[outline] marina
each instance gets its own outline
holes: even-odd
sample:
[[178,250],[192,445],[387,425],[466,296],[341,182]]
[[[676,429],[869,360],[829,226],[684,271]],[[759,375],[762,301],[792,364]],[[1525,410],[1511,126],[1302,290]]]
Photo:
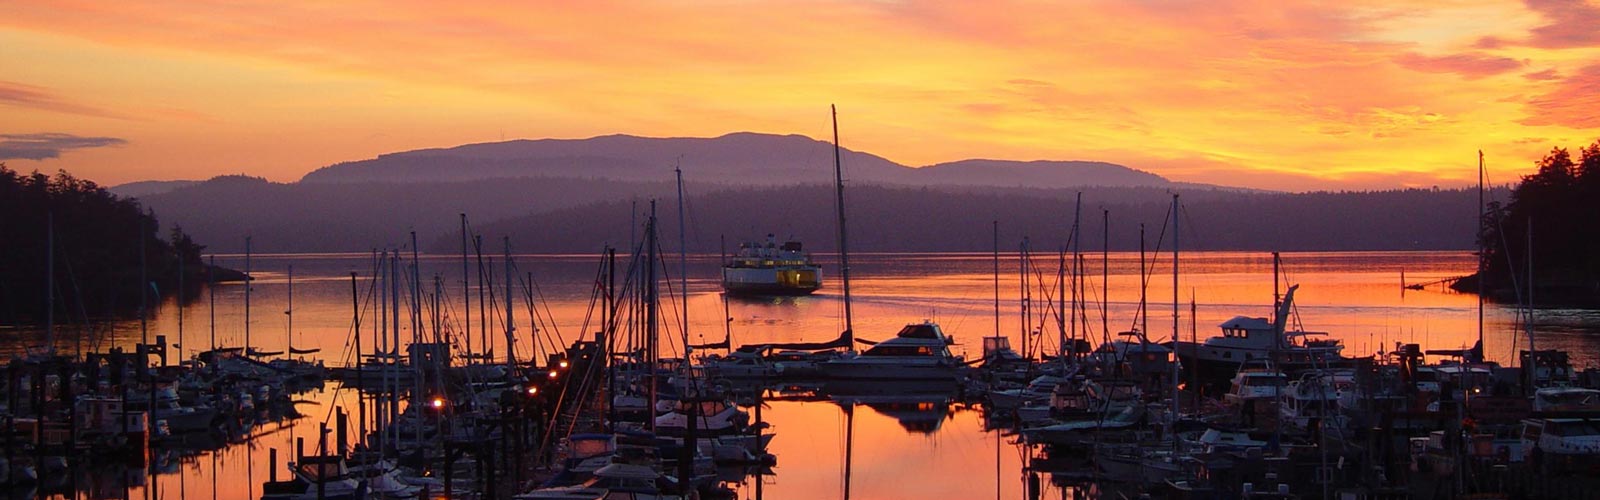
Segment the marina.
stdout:
[[[755,395],[762,397],[761,419],[772,464],[759,474],[743,474],[723,484],[740,497],[777,498],[837,497],[843,493],[844,439],[850,438],[853,498],[896,498],[924,486],[930,498],[986,498],[998,486],[1004,498],[1022,494],[1035,476],[1043,498],[1115,498],[1153,488],[1099,477],[1109,473],[1055,452],[1082,442],[1072,438],[1056,444],[1032,440],[1027,429],[1056,426],[1013,423],[1021,411],[1007,412],[971,382],[985,378],[976,362],[957,387],[829,383],[827,378],[782,377],[762,391],[749,377],[713,377],[712,382],[751,415]],[[1401,342],[1469,349],[1476,336],[1475,298],[1450,292],[1401,290],[1395,279],[1403,266],[1411,276],[1446,275],[1472,263],[1471,255],[1459,253],[1285,254],[1287,264],[1314,262],[1319,271],[1295,274],[1298,282],[1329,285],[1304,288],[1296,295],[1301,322],[1329,330],[1328,337],[1346,344],[1346,356],[1362,357]],[[312,390],[265,401],[292,400],[301,417],[268,417],[210,447],[181,448],[153,442],[154,467],[119,465],[120,474],[80,474],[79,495],[89,497],[137,497],[184,490],[213,491],[216,498],[262,498],[275,471],[282,482],[299,441],[315,442],[321,425],[333,425],[339,411],[347,416],[347,445],[354,446],[359,398],[347,373]],[[888,340],[908,322],[939,321],[954,356],[971,361],[983,359],[982,338],[994,335],[992,256],[974,254],[868,255],[856,256],[859,281],[854,292],[861,339]],[[688,301],[669,300],[664,310],[687,306],[692,341],[706,345],[728,336],[736,344],[826,342],[840,331],[842,297],[824,292],[801,298],[723,301],[715,276],[717,258],[691,255]],[[346,354],[346,359],[323,359],[332,375],[351,364],[350,272],[372,264],[371,255],[255,255],[252,265],[257,270],[252,302],[286,305],[290,283],[287,268],[294,266],[296,302],[294,348]],[[1237,314],[1268,315],[1258,296],[1271,297],[1270,255],[1203,252],[1182,257],[1186,280],[1201,297],[1216,295],[1217,302],[1197,300],[1180,334],[1206,337]],[[598,256],[516,255],[517,270],[540,277],[537,321],[522,319],[516,331],[552,336],[566,332],[565,344],[541,338],[540,355],[577,339],[570,325],[583,325]],[[1596,362],[1589,311],[1552,309],[1536,311],[1554,320],[1539,344],[1570,353],[1574,386]],[[1111,254],[1107,287],[1117,299],[1105,304],[1112,317],[1133,318],[1138,309],[1138,254]],[[1491,304],[1486,314],[1485,358],[1509,365],[1517,311]],[[243,341],[243,284],[218,284],[218,340],[225,345]],[[106,324],[101,349],[137,344],[138,323]],[[1019,304],[1013,295],[999,319],[1001,337],[1022,346]],[[420,275],[459,273],[459,256],[422,255]],[[152,316],[151,331],[176,333],[177,304],[167,301]],[[1214,437],[1194,436],[1195,442],[1265,443],[1271,436],[1235,432]],[[663,358],[681,357],[682,335],[676,329],[658,333]],[[1297,406],[1257,411],[1258,421],[1295,423]],[[288,352],[290,335],[260,335],[258,350]],[[1312,382],[1298,376],[1271,385],[1287,395],[1305,393]],[[1115,423],[1126,409],[1102,407],[1090,428]],[[263,332],[287,327],[288,315],[280,315],[253,326]],[[213,312],[202,300],[187,306],[186,318],[206,318]],[[506,353],[503,334],[474,339],[486,342],[495,353]],[[516,349],[523,357],[534,352],[534,337],[518,336]],[[1156,455],[1120,455],[1108,449],[1107,464],[1119,456],[1173,463]],[[66,336],[56,345],[59,353],[86,347]],[[904,482],[904,474],[953,478],[948,481]],[[369,311],[362,323],[368,352],[373,350]],[[1160,401],[1154,386],[1137,389],[1143,399]],[[699,432],[714,432],[716,418],[701,418]],[[189,322],[185,334],[203,336],[207,329]],[[218,263],[243,265],[242,256],[224,256]],[[367,414],[367,429],[377,429],[380,417]],[[702,349],[694,354],[729,355],[727,350]],[[1041,392],[1062,396],[1068,383]],[[540,470],[529,461],[525,484]],[[1055,417],[1070,425],[1074,417],[1056,410]],[[357,276],[358,290],[371,290],[373,285]],[[999,466],[999,477],[974,473]],[[724,306],[733,321],[719,325]],[[1109,442],[1120,438],[1108,431],[1099,435]],[[383,368],[361,371],[383,378]],[[1062,435],[1096,438],[1093,432]],[[391,374],[391,382],[415,383]],[[1581,404],[1583,392],[1567,398]]]

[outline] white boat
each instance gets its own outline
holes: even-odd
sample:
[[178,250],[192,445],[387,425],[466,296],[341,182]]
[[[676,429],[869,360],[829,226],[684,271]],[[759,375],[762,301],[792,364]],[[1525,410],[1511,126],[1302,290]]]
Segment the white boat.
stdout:
[[671,410],[654,418],[656,433],[666,436],[684,436],[688,430],[690,405],[699,404],[695,433],[699,436],[715,436],[741,434],[748,430],[749,415],[735,405],[721,399],[714,399],[696,402],[678,401]]
[[1280,371],[1267,365],[1257,365],[1239,369],[1232,378],[1229,391],[1224,397],[1224,401],[1232,405],[1242,406],[1262,401],[1273,401],[1279,398],[1286,390],[1288,383],[1287,377]]
[[1331,375],[1319,373],[1307,373],[1299,380],[1291,382],[1285,392],[1287,396],[1280,407],[1280,414],[1285,422],[1297,428],[1310,430],[1318,427],[1319,422],[1322,429],[1332,430],[1338,435],[1347,427],[1348,419],[1340,407],[1338,390]]
[[286,481],[269,481],[263,486],[261,500],[360,500],[365,498],[367,490],[365,486],[350,477],[349,472],[343,459],[336,456],[307,456],[298,463],[292,462],[288,464],[292,477]]
[[1544,460],[1579,461],[1590,463],[1600,462],[1600,419],[1588,418],[1537,418],[1523,420],[1522,441],[1525,449],[1531,454],[1538,450]]
[[1534,411],[1551,412],[1557,411],[1566,412],[1596,412],[1600,416],[1600,390],[1575,387],[1548,387],[1538,389],[1535,393],[1533,404]]
[[742,348],[731,352],[724,356],[712,355],[705,357],[702,362],[708,376],[715,378],[736,379],[758,379],[775,377],[782,373],[786,367],[781,364],[769,362],[759,349]]
[[671,490],[675,483],[648,466],[631,464],[615,463],[601,468],[595,472],[595,477],[579,485],[564,487],[542,488],[517,495],[512,498],[520,500],[666,500],[683,499],[681,495],[664,493],[664,490]]
[[934,322],[906,325],[894,338],[879,343],[866,350],[854,355],[845,355],[822,363],[818,366],[825,378],[851,380],[934,380],[955,382],[964,368],[964,360],[951,354],[948,347],[952,342]]
[[129,409],[142,412],[148,411],[153,419],[165,422],[173,433],[209,432],[219,427],[218,411],[208,406],[185,406],[180,403],[176,387],[169,385],[157,386],[155,393],[155,403],[150,405],[150,395],[143,392],[131,394],[128,400]]
[[1140,483],[1151,485],[1159,485],[1177,477],[1181,471],[1180,465],[1176,462],[1170,449],[1152,449],[1140,447],[1130,448],[1108,448],[1095,454],[1094,464],[1111,480]]
[[1020,432],[1029,443],[1038,444],[1063,445],[1070,446],[1080,444],[1097,432],[1117,431],[1131,429],[1141,422],[1144,412],[1143,406],[1133,405],[1118,413],[1104,417],[1089,417],[1045,426],[1026,428]]
[[74,408],[77,437],[80,441],[94,443],[110,448],[125,446],[135,450],[144,450],[148,445],[148,413],[143,411],[133,411],[124,407],[123,399],[119,397],[93,396],[82,396],[75,401]]
[[758,296],[785,296],[808,295],[821,287],[822,274],[820,266],[812,262],[810,255],[804,252],[799,241],[787,241],[779,246],[773,234],[768,234],[766,243],[753,242],[742,243],[737,253],[722,265],[722,285],[725,292],[731,295]]
[[1048,401],[1059,384],[1066,382],[1067,378],[1057,375],[1045,374],[1031,380],[1026,387],[1013,389],[988,390],[988,398],[992,407],[998,409],[1015,409],[1030,403],[1036,403]]
[[1201,343],[1177,342],[1180,361],[1188,366],[1195,366],[1202,381],[1218,382],[1230,379],[1243,364],[1252,361],[1270,360],[1280,369],[1290,373],[1296,373],[1302,370],[1348,366],[1350,360],[1341,356],[1343,346],[1338,340],[1326,338],[1324,332],[1290,331],[1286,328],[1297,286],[1290,286],[1271,321],[1266,318],[1237,316],[1221,324],[1222,335],[1208,338]]

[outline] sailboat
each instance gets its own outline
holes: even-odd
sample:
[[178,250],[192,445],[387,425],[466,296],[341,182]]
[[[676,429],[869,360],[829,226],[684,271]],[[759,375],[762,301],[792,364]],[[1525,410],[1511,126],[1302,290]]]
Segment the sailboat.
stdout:
[[[966,367],[962,359],[951,354],[948,348],[953,342],[935,322],[926,321],[907,325],[893,338],[874,345],[864,352],[856,353],[853,345],[847,344],[845,355],[819,363],[818,368],[825,378],[841,381],[905,380],[924,380],[954,383]],[[840,267],[846,323],[845,337],[854,341],[850,288],[846,217],[836,109],[833,115],[835,161],[835,178],[840,254]]]
[[[288,307],[285,311],[287,321],[286,348],[289,355],[268,362],[269,365],[291,376],[294,382],[319,383],[326,374],[326,369],[320,360],[315,363],[292,357],[296,355],[312,354],[320,351],[320,349],[297,349],[293,347],[293,325],[294,273],[293,266],[289,266],[287,272],[287,293]],[[283,351],[266,352],[252,351],[252,355],[262,357],[284,355]]]

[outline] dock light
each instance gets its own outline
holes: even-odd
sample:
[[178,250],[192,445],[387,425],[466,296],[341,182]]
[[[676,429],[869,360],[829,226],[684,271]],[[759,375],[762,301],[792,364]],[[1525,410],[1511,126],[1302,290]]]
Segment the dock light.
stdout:
[[444,399],[435,397],[432,401],[433,408],[437,409],[442,408],[444,404]]
[[551,370],[548,374],[548,378],[554,379],[558,377],[559,373],[557,370]]
[[559,363],[559,367],[563,369],[568,368],[569,364],[568,361],[563,359]]
[[538,387],[534,386],[531,386],[527,388],[527,394],[531,396],[536,395],[537,395],[538,391]]

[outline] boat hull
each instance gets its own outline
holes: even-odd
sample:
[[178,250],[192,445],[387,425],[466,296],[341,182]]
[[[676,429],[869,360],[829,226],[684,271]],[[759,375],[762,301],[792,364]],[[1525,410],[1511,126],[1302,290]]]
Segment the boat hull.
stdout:
[[[1237,374],[1242,364],[1249,359],[1265,359],[1252,355],[1247,359],[1244,349],[1236,349],[1224,354],[1233,354],[1231,359],[1217,354],[1225,350],[1204,345],[1196,348],[1195,344],[1185,342],[1180,344],[1178,351],[1186,378],[1192,374],[1199,383],[1212,394],[1222,394],[1227,392],[1232,378]],[[1282,360],[1272,363],[1275,367],[1292,377],[1307,370],[1316,369],[1349,368],[1354,366],[1354,360],[1331,354],[1313,361],[1302,356],[1297,359]]]
[[723,288],[726,293],[735,296],[761,297],[768,296],[803,296],[810,295],[820,288],[820,285],[802,286],[794,286],[775,283],[740,283],[724,281]]
[[819,269],[812,267],[770,267],[744,268],[724,267],[722,274],[722,284],[724,291],[731,295],[740,296],[799,296],[808,295],[821,288],[821,274]]
[[892,381],[896,380],[935,381],[955,381],[960,374],[959,369],[954,365],[942,363],[908,364],[875,363],[863,361],[859,358],[852,360],[838,360],[821,363],[818,367],[825,378],[842,380],[863,381]]

